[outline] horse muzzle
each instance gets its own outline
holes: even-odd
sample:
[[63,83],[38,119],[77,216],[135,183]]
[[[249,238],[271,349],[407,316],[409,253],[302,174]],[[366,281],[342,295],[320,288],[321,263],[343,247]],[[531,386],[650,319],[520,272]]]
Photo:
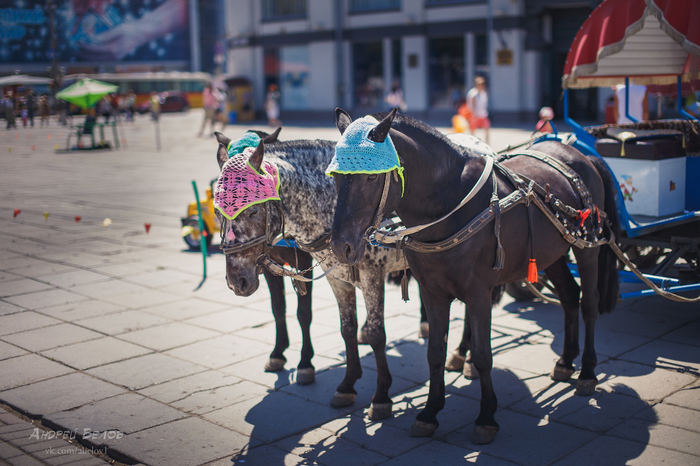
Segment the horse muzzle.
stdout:
[[240,274],[231,273],[227,271],[226,276],[226,281],[229,289],[230,289],[238,296],[247,297],[256,292],[259,286],[259,278],[257,274]]

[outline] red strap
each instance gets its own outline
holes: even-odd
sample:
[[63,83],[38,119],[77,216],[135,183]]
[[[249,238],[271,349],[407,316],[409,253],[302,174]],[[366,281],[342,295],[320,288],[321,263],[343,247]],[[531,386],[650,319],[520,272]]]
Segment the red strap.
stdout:
[[579,228],[583,227],[583,225],[586,219],[587,219],[591,212],[590,209],[586,209],[583,211],[579,211],[578,214],[577,218],[579,217],[581,218]]

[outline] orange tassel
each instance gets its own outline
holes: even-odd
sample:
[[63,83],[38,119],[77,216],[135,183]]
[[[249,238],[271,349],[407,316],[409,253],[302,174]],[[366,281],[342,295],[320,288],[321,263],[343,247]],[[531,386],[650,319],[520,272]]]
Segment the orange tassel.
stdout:
[[537,283],[538,281],[538,273],[537,268],[536,261],[534,258],[530,258],[529,261],[527,278],[528,282],[533,283]]

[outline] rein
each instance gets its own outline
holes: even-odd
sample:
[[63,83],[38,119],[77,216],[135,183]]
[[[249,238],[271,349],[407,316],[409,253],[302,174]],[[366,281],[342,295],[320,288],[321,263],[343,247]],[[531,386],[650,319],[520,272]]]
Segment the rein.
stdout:
[[[339,263],[337,262],[322,274],[314,278],[308,278],[302,275],[312,269],[319,264],[314,265],[308,269],[302,271],[286,267],[276,262],[270,257],[269,252],[274,245],[274,240],[276,236],[272,231],[272,221],[270,210],[268,206],[269,201],[263,203],[266,215],[266,229],[265,234],[246,242],[229,246],[225,238],[226,224],[222,225],[221,232],[221,241],[220,248],[225,255],[232,255],[262,244],[264,249],[254,263],[258,266],[264,267],[274,274],[280,276],[287,276],[298,282],[311,282],[323,278],[335,268]],[[330,241],[330,232],[318,240],[309,244],[303,244],[297,241],[300,249],[306,252],[316,252],[327,248]],[[282,224],[284,224],[284,214],[278,202],[274,204],[283,219]],[[305,288],[301,288],[301,295],[305,295]],[[324,242],[327,246],[321,246]]]

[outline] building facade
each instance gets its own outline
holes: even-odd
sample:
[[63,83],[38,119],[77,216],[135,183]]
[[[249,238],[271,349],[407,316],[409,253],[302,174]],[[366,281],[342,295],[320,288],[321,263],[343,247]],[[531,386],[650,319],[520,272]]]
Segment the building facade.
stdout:
[[[443,117],[452,114],[478,74],[488,79],[490,113],[502,121],[534,119],[541,106],[552,106],[560,115],[561,75],[568,48],[581,24],[600,1],[546,0],[226,0],[227,74],[247,78],[253,83],[257,109],[262,107],[266,89],[273,82],[280,88],[283,115],[325,115],[336,107],[342,107],[358,115],[387,108],[384,98],[395,85],[402,89],[408,113],[422,118]],[[602,110],[597,91],[580,91],[572,97],[575,104],[581,104],[580,118],[596,118]]]

